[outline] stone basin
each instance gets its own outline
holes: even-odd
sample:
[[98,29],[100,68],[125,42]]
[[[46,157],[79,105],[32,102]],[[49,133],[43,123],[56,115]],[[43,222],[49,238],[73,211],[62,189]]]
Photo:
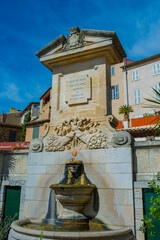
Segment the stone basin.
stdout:
[[50,186],[50,188],[51,188],[55,191],[56,197],[60,202],[64,208],[70,210],[78,212],[81,212],[84,208],[86,204],[90,199],[93,191],[96,187],[95,185],[75,185],[55,184]]
[[27,218],[29,219],[18,220],[12,223],[11,228],[11,229],[8,240],[37,240],[41,234],[42,231],[43,231],[43,240],[60,240],[58,239],[65,240],[69,239],[72,240],[77,239],[89,240],[87,239],[102,240],[100,239],[107,240],[133,240],[133,236],[132,229],[130,228],[113,229],[112,231],[89,232],[63,232],[57,231],[59,232],[51,231],[45,231],[41,230],[30,229],[23,227],[22,226],[22,225],[36,221],[35,219]]

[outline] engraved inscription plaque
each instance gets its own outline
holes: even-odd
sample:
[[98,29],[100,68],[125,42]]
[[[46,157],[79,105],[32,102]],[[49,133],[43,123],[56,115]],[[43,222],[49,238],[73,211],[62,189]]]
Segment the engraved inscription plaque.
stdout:
[[65,87],[65,100],[68,105],[73,105],[85,103],[88,103],[88,100],[91,99],[91,81],[90,77],[86,74],[78,77],[72,78],[67,79]]

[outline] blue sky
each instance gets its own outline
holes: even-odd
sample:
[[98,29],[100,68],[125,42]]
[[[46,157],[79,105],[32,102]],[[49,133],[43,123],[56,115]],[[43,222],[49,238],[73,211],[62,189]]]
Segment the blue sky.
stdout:
[[0,114],[4,109],[5,113],[9,112],[10,107],[23,110],[31,101],[39,101],[39,97],[51,86],[52,73],[40,63],[35,53],[47,44],[60,35],[69,35],[68,29],[72,27],[78,26],[85,29],[95,29],[112,31],[116,32],[125,50],[128,58],[134,60],[138,60],[156,54],[160,53],[160,0],[154,0],[150,1],[146,0],[111,0],[113,1],[105,0],[0,0]]

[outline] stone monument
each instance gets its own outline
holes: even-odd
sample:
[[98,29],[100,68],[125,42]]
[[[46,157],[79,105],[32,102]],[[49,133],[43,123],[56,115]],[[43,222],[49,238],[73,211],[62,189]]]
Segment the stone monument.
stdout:
[[[29,155],[24,210],[24,218],[33,218],[44,220],[51,222],[62,217],[66,216],[66,211],[71,217],[71,208],[72,202],[64,203],[80,188],[73,186],[60,186],[64,194],[59,193],[59,185],[54,183],[60,183],[66,173],[64,171],[66,163],[71,159],[73,151],[77,152],[76,161],[79,163],[83,162],[85,169],[84,175],[96,186],[96,198],[93,198],[92,204],[87,200],[82,209],[78,210],[78,206],[75,205],[76,217],[80,214],[91,218],[95,217],[102,222],[115,231],[102,233],[69,233],[70,239],[85,239],[89,238],[98,239],[101,234],[104,236],[104,239],[133,239],[131,231],[134,231],[133,177],[132,161],[131,136],[126,132],[120,132],[116,131],[117,119],[112,116],[111,101],[111,89],[110,66],[117,63],[121,62],[126,55],[120,42],[115,32],[80,29],[77,27],[70,29],[70,35],[66,37],[62,35],[57,38],[36,53],[39,58],[41,63],[53,72],[52,79],[51,108],[51,116],[50,123],[46,125],[46,132],[41,138],[32,140]],[[66,236],[67,233],[58,233],[57,238],[55,232],[48,233],[47,231],[43,233],[47,239],[63,239],[62,235]],[[18,226],[13,224],[10,239],[18,233],[20,224],[26,220],[18,222]],[[39,232],[35,235],[35,231],[28,230],[28,235],[38,236]],[[49,186],[53,187],[50,193]],[[74,187],[74,192],[69,190]],[[74,201],[78,201],[75,195]],[[73,173],[73,168],[69,174]],[[126,232],[129,236],[125,237]],[[13,239],[22,239],[19,237]]]
[[115,147],[121,145],[130,144],[130,136],[126,133],[122,133],[120,137],[115,131],[115,128],[118,122],[111,114],[111,88],[110,65],[121,62],[126,55],[120,42],[115,32],[102,31],[98,30],[88,30],[82,29],[82,32],[78,27],[70,29],[70,36],[65,37],[62,35],[40,50],[36,54],[40,59],[41,63],[53,72],[52,81],[51,108],[51,120],[47,127],[47,134],[38,140],[34,140],[31,145],[32,152],[43,151],[58,151],[71,150],[98,149],[107,148],[113,146]]

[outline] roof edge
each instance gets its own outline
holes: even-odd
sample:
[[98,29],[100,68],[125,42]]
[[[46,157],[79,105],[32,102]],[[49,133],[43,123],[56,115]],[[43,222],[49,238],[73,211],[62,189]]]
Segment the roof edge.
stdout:
[[159,54],[153,55],[149,57],[141,59],[142,60],[135,61],[132,63],[122,66],[120,67],[124,69],[125,68],[127,68],[138,65],[138,64],[145,63],[149,61],[153,60],[159,57],[160,57],[160,52]]
[[50,119],[41,119],[43,120],[38,120],[31,122],[26,123],[25,125],[27,126],[31,126],[41,124],[46,122],[50,122]]
[[39,99],[41,100],[52,88],[53,87],[51,87],[47,89],[44,93]]
[[109,31],[99,30],[85,29],[81,29],[81,33],[87,35],[85,36],[89,35],[87,36],[92,36],[107,37],[112,37],[115,35],[113,34],[117,34],[113,31]]

